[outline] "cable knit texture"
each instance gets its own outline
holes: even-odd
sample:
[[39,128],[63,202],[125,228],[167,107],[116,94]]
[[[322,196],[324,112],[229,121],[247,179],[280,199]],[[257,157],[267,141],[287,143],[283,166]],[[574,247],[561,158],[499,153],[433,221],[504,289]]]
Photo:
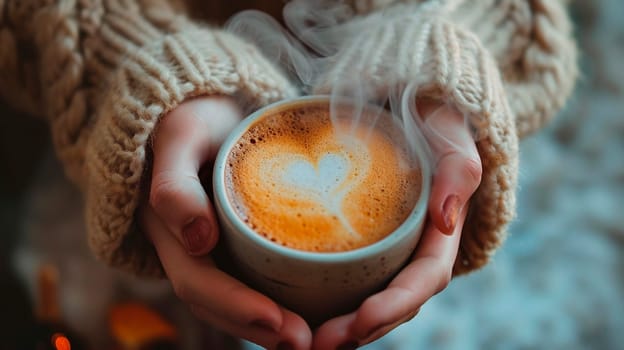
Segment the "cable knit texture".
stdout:
[[[256,107],[297,94],[295,90],[276,68],[266,61],[254,47],[227,33],[193,24],[166,1],[51,1],[9,0],[2,5],[0,80],[3,98],[16,106],[40,112],[50,121],[56,152],[65,165],[67,174],[85,191],[88,240],[91,248],[100,259],[116,267],[144,275],[161,275],[162,271],[154,250],[134,223],[135,212],[140,200],[141,181],[148,167],[146,161],[150,134],[159,119],[186,99],[199,95],[228,94]],[[22,50],[32,50],[30,56]]]
[[454,274],[461,274],[482,267],[505,239],[508,224],[514,217],[518,167],[518,139],[540,127],[560,109],[571,91],[577,74],[575,46],[571,38],[571,28],[561,4],[556,1],[539,1],[490,0],[480,1],[442,0],[422,2],[396,1],[388,7],[388,1],[372,1],[354,10],[354,18],[344,23],[339,33],[349,33],[328,66],[328,71],[317,81],[316,92],[328,93],[346,81],[357,79],[356,84],[370,84],[381,101],[391,89],[417,83],[420,96],[439,98],[451,103],[468,117],[476,132],[478,150],[483,164],[482,183],[471,200],[471,210],[463,230],[459,253],[455,263]]
[[[190,96],[228,94],[256,107],[297,94],[285,77],[252,46],[233,35],[192,22],[184,11],[182,0],[0,0],[0,97],[16,109],[46,118],[50,123],[55,149],[69,176],[85,192],[87,225],[90,245],[97,256],[113,266],[149,276],[163,273],[154,251],[135,224],[134,215],[141,198],[141,183],[149,169],[149,136],[160,118]],[[571,27],[560,0],[351,0],[340,2],[341,34],[351,33],[336,41],[338,50],[326,72],[317,81],[316,92],[329,92],[341,79],[359,77],[382,96],[390,89],[417,82],[420,94],[446,99],[467,115],[475,129],[484,170],[482,183],[472,200],[454,272],[460,274],[484,265],[505,237],[506,226],[514,216],[518,157],[518,139],[541,127],[562,107],[576,79],[576,49],[571,37]]]

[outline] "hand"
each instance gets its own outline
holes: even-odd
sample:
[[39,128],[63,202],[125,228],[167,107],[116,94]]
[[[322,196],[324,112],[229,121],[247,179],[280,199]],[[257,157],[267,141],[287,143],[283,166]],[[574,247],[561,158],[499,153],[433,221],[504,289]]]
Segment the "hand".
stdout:
[[231,130],[242,118],[242,113],[230,98],[214,96],[194,99],[182,104],[162,119],[154,133],[153,144],[153,165],[149,201],[140,208],[140,220],[142,227],[153,243],[176,294],[198,318],[229,334],[246,339],[268,348],[275,348],[281,343],[289,343],[296,349],[308,349],[311,342],[311,332],[305,322],[297,315],[277,305],[267,297],[249,288],[239,281],[217,268],[212,258],[206,255],[215,247],[219,236],[217,219],[211,203],[200,181],[199,172],[202,165],[212,163],[220,145]]
[[313,349],[352,349],[376,340],[401,324],[413,318],[425,302],[434,295],[445,289],[452,277],[452,270],[457,253],[463,224],[468,210],[468,200],[480,183],[482,170],[480,158],[474,141],[461,113],[453,108],[431,100],[419,100],[417,103],[419,112],[424,119],[424,132],[431,147],[436,160],[431,193],[428,208],[429,219],[423,231],[422,237],[411,261],[384,290],[366,299],[357,311],[327,321],[316,330],[313,342]]

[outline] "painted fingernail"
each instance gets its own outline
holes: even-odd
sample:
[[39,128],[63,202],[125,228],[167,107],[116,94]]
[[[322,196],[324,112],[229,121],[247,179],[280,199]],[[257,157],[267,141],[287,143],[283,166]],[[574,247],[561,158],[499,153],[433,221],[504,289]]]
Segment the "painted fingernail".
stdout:
[[182,234],[188,253],[192,255],[200,254],[205,252],[212,238],[212,226],[206,218],[201,217],[197,217],[183,228]]
[[249,325],[253,327],[259,328],[264,330],[277,333],[278,331],[277,327],[270,322],[266,320],[260,319],[261,320],[256,320],[251,322]]
[[279,350],[293,350],[294,348],[294,346],[290,343],[286,341],[283,341],[278,344],[276,349]]
[[450,195],[445,201],[443,205],[443,217],[447,232],[445,233],[451,233],[454,229],[458,218],[459,208],[460,203],[459,202],[459,197],[455,195]]
[[359,344],[357,341],[353,340],[349,340],[339,345],[336,349],[337,350],[353,350],[358,348]]

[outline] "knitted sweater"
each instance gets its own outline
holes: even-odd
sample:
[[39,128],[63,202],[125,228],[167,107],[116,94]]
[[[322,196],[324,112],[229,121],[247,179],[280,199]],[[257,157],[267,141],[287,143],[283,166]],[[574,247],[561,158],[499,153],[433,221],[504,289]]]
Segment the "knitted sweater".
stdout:
[[[256,107],[298,94],[296,89],[275,64],[266,59],[255,46],[231,34],[196,21],[187,15],[185,4],[171,0],[0,0],[0,98],[17,109],[48,120],[56,152],[69,176],[85,194],[88,241],[96,256],[110,265],[142,275],[159,275],[163,272],[155,251],[135,222],[136,210],[145,195],[143,182],[150,170],[150,135],[161,117],[189,98],[204,95],[231,95]],[[488,0],[472,1],[450,0],[409,1],[389,0],[353,0],[340,2],[344,8],[342,22],[354,33],[341,43],[330,69],[317,81],[316,92],[327,92],[338,78],[354,74],[367,77],[368,83],[380,92],[391,88],[386,82],[405,84],[417,79],[422,82],[420,95],[443,98],[467,115],[477,133],[477,144],[483,164],[482,183],[471,200],[471,211],[465,225],[454,273],[460,274],[483,266],[506,236],[506,227],[514,215],[519,138],[539,128],[560,109],[571,91],[577,74],[575,46],[571,37],[571,27],[562,4],[556,0]],[[247,2],[260,10],[270,1]],[[390,66],[384,56],[396,63]]]

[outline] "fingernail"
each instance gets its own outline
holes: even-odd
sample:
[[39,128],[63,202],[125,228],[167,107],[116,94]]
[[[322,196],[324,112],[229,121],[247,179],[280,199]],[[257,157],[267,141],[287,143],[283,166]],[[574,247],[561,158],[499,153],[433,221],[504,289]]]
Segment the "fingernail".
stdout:
[[182,234],[188,253],[192,255],[203,253],[207,248],[212,237],[212,227],[209,221],[205,218],[201,217],[197,217],[183,228]]
[[337,350],[353,350],[358,348],[359,344],[357,341],[353,340],[349,340],[339,345],[336,349]]
[[250,326],[260,328],[264,330],[277,333],[278,331],[277,327],[269,321],[260,319],[262,320],[257,320],[250,322]]
[[455,195],[450,195],[445,201],[443,205],[443,215],[444,223],[446,227],[447,231],[446,233],[451,233],[454,229],[457,221],[459,210],[459,197]]
[[290,343],[286,341],[283,341],[278,344],[276,349],[279,350],[293,350],[294,348],[294,346]]

